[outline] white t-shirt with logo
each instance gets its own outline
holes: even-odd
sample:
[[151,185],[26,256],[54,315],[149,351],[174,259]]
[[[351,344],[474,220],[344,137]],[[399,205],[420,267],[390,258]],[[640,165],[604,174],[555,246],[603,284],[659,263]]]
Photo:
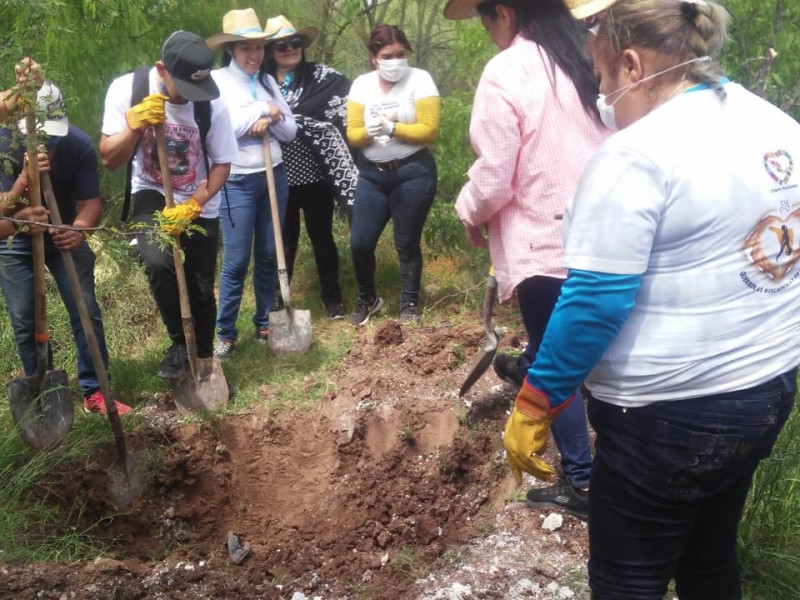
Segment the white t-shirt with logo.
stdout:
[[634,406],[656,401],[689,398],[754,387],[800,364],[800,167],[800,123],[737,84],[727,83],[724,102],[711,88],[694,88],[660,106],[645,117],[610,137],[591,159],[565,216],[565,261],[568,268],[615,274],[642,274],[641,287],[629,318],[585,383],[597,398],[620,405]]
[[[202,181],[207,177],[205,162],[202,153],[199,128],[195,120],[193,103],[189,102],[182,105],[167,102],[164,127],[173,192],[174,203],[179,204],[189,199]],[[224,103],[217,99],[211,101],[211,122],[206,141],[209,165],[231,163],[236,158],[238,150],[228,110]],[[163,193],[162,177],[158,158],[154,128],[149,126],[141,137],[133,162],[132,194],[148,188]],[[102,131],[104,135],[113,135],[127,128],[126,112],[131,106],[133,72],[117,78],[112,82],[106,95]],[[220,194],[218,193],[203,206],[201,217],[214,218],[219,214]],[[157,92],[155,67],[149,72],[150,94]]]
[[[421,69],[409,67],[405,74],[391,89],[388,94],[384,94],[380,87],[378,71],[372,71],[356,78],[352,84],[348,99],[363,105],[365,122],[375,115],[379,115],[391,121],[406,124],[415,124],[417,120],[415,101],[423,98],[438,97],[439,93],[435,83],[429,73]],[[421,150],[421,145],[407,143],[395,138],[382,135],[374,138],[374,142],[363,149],[364,157],[375,162],[383,162],[403,158]]]

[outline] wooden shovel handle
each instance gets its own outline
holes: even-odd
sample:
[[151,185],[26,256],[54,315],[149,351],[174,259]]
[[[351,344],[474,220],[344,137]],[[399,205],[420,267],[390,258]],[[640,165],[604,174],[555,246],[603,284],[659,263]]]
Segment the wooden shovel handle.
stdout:
[[271,212],[276,251],[278,281],[284,306],[287,311],[291,311],[290,294],[282,234],[282,226],[279,212],[278,201],[269,138],[266,132],[262,139],[262,146],[265,165],[265,171],[267,179],[267,186]]
[[[175,235],[173,254],[179,296],[181,317],[182,321],[189,365],[193,381],[197,381],[198,377],[197,351],[195,334],[183,263],[181,257],[180,237]],[[169,169],[165,135],[163,124],[154,125],[156,137],[157,150],[162,178],[162,183],[164,190],[166,207],[174,207],[173,191]]]
[[[37,345],[49,343],[49,334],[46,307],[44,236],[42,231],[31,236],[32,250],[32,258],[34,281],[34,312],[35,340]],[[25,107],[25,114],[27,141],[28,167],[28,181],[30,204],[33,208],[42,206],[38,159],[38,145],[34,107],[28,102]],[[37,365],[41,369],[43,365]]]

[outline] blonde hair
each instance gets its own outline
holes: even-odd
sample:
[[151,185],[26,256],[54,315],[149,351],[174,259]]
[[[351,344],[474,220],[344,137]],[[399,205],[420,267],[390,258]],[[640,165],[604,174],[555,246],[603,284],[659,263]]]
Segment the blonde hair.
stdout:
[[[630,48],[647,49],[665,59],[662,69],[696,58],[707,56],[712,57],[719,52],[725,39],[729,13],[718,4],[701,0],[618,0],[608,8],[596,34],[590,43],[594,51],[614,59],[619,58],[624,50]],[[684,67],[684,75],[690,80],[709,84],[724,98],[725,92],[719,81],[722,74],[722,68],[714,60],[695,61]]]

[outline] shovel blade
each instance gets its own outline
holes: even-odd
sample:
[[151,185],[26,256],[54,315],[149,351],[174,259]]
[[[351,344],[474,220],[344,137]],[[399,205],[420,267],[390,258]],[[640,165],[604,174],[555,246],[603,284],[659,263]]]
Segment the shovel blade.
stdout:
[[229,398],[229,389],[219,359],[215,357],[197,359],[198,369],[198,380],[194,380],[188,367],[182,376],[171,381],[174,402],[179,413],[185,415],[192,412],[206,410],[210,411],[223,408],[227,405]]
[[496,353],[496,344],[493,349],[489,350],[485,348],[480,351],[473,361],[471,368],[466,378],[459,391],[459,397],[463,397],[467,392],[481,377],[492,362]]
[[269,335],[268,342],[271,349],[278,354],[307,352],[312,342],[311,314],[309,310],[288,309],[283,310],[270,312],[269,321]]
[[36,449],[46,448],[55,444],[70,432],[73,421],[73,403],[66,372],[62,370],[46,372],[42,379],[36,376],[16,378],[7,384],[7,388],[13,420],[19,428],[22,439],[29,446]]

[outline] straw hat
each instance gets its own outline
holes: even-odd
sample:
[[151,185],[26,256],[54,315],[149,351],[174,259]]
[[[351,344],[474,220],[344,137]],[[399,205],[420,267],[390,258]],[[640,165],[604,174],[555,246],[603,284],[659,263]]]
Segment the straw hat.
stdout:
[[213,35],[206,39],[206,43],[210,49],[215,51],[220,50],[225,43],[241,41],[262,41],[266,39],[267,35],[261,28],[258,17],[252,8],[237,10],[231,10],[224,15],[222,23],[222,28],[223,32]]
[[298,31],[285,16],[281,15],[268,19],[264,27],[267,37],[267,41],[270,43],[293,37],[300,37],[303,42],[302,48],[304,49],[311,45],[318,35],[318,30],[313,27],[307,27]]
[[[452,20],[459,20],[472,18],[478,16],[477,7],[486,0],[450,0],[445,7],[443,12],[445,17]],[[564,0],[566,5],[570,10],[575,18],[582,19],[592,15],[605,9],[612,4],[615,0]]]
[[606,9],[613,4],[615,0],[564,0],[567,6],[575,18],[580,20],[594,15]]

